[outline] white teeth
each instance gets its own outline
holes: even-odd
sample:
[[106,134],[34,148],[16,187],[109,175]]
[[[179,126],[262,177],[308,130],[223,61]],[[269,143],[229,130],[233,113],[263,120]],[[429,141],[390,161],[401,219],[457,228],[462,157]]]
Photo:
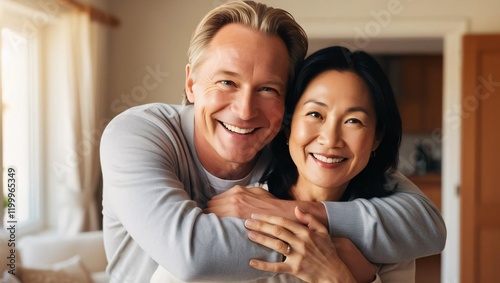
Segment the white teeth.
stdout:
[[346,158],[328,158],[324,156],[316,154],[312,154],[314,158],[315,158],[323,162],[331,164],[334,163],[339,163],[345,159]]
[[222,123],[225,128],[233,132],[240,134],[247,134],[252,132],[256,129],[255,128],[247,129],[240,128],[223,122],[224,123]]

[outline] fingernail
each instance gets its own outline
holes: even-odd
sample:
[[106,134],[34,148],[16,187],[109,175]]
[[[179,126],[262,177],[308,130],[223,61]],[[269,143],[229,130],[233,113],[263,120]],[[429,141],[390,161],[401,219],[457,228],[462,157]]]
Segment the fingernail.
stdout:
[[246,221],[245,219],[245,226],[250,228],[255,226],[255,221],[251,219],[247,219]]
[[305,209],[304,211],[300,206],[297,206],[297,207],[301,212],[306,213]]
[[248,238],[252,240],[255,240],[257,235],[257,233],[253,231],[250,231],[248,234]]

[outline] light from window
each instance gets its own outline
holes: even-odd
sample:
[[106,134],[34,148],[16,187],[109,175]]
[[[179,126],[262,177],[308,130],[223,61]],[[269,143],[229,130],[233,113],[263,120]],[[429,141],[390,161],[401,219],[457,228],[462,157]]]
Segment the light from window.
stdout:
[[[37,132],[39,122],[37,118],[37,103],[36,86],[34,62],[35,58],[32,45],[33,39],[26,37],[12,29],[2,27],[1,32],[2,40],[1,53],[2,71],[1,75],[2,85],[2,136],[3,148],[2,159],[4,182],[3,191],[5,196],[7,192],[6,176],[8,168],[16,168],[15,218],[20,228],[28,228],[40,219],[39,206],[39,181],[37,177],[38,167],[38,146],[39,140]],[[4,221],[8,219],[4,215]]]

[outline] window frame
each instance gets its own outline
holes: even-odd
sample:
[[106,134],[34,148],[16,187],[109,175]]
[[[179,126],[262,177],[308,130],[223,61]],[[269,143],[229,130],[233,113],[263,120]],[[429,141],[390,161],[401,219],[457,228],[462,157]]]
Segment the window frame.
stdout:
[[[29,200],[29,207],[28,219],[23,221],[18,219],[16,235],[21,236],[39,231],[44,227],[44,220],[46,216],[43,207],[44,201],[43,194],[44,196],[42,157],[42,139],[43,123],[41,93],[42,88],[40,75],[41,59],[41,46],[40,29],[31,30],[33,33],[26,36],[28,47],[28,78],[29,116],[28,120],[29,126],[29,151],[28,155],[29,169],[29,176],[23,175],[23,172],[18,172],[17,177],[17,183],[20,187],[22,179],[29,180],[30,185],[27,192]],[[22,35],[27,23],[21,19],[26,19],[38,11],[16,4],[6,4],[4,0],[0,5],[4,4],[0,24],[0,30],[7,28]],[[3,163],[4,157],[1,153],[2,167],[2,183],[4,183],[7,168],[3,167]],[[0,129],[3,137],[3,116],[0,125]],[[12,44],[8,42],[4,42],[0,40],[0,44]],[[4,144],[2,142],[2,153]]]

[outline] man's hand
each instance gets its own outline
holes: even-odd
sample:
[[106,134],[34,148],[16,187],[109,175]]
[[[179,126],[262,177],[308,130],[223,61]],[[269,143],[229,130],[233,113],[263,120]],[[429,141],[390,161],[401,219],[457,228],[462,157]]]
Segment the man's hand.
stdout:
[[[242,219],[249,219],[252,213],[273,213],[280,216],[295,220],[293,209],[294,206],[292,201],[279,200],[267,191],[260,187],[250,187],[236,186],[214,197],[208,202],[207,207],[204,211],[206,213],[214,213],[219,217],[236,217]],[[288,208],[287,202],[291,203]]]
[[328,226],[328,221],[325,209],[322,203],[314,202],[309,202],[290,200],[282,200],[277,198],[267,191],[260,187],[250,187],[236,186],[212,198],[208,203],[204,213],[214,213],[219,217],[236,217],[242,219],[249,219],[252,213],[259,214],[267,214],[279,216],[298,222],[294,212],[294,207],[299,206],[307,211],[320,221],[323,225]]

